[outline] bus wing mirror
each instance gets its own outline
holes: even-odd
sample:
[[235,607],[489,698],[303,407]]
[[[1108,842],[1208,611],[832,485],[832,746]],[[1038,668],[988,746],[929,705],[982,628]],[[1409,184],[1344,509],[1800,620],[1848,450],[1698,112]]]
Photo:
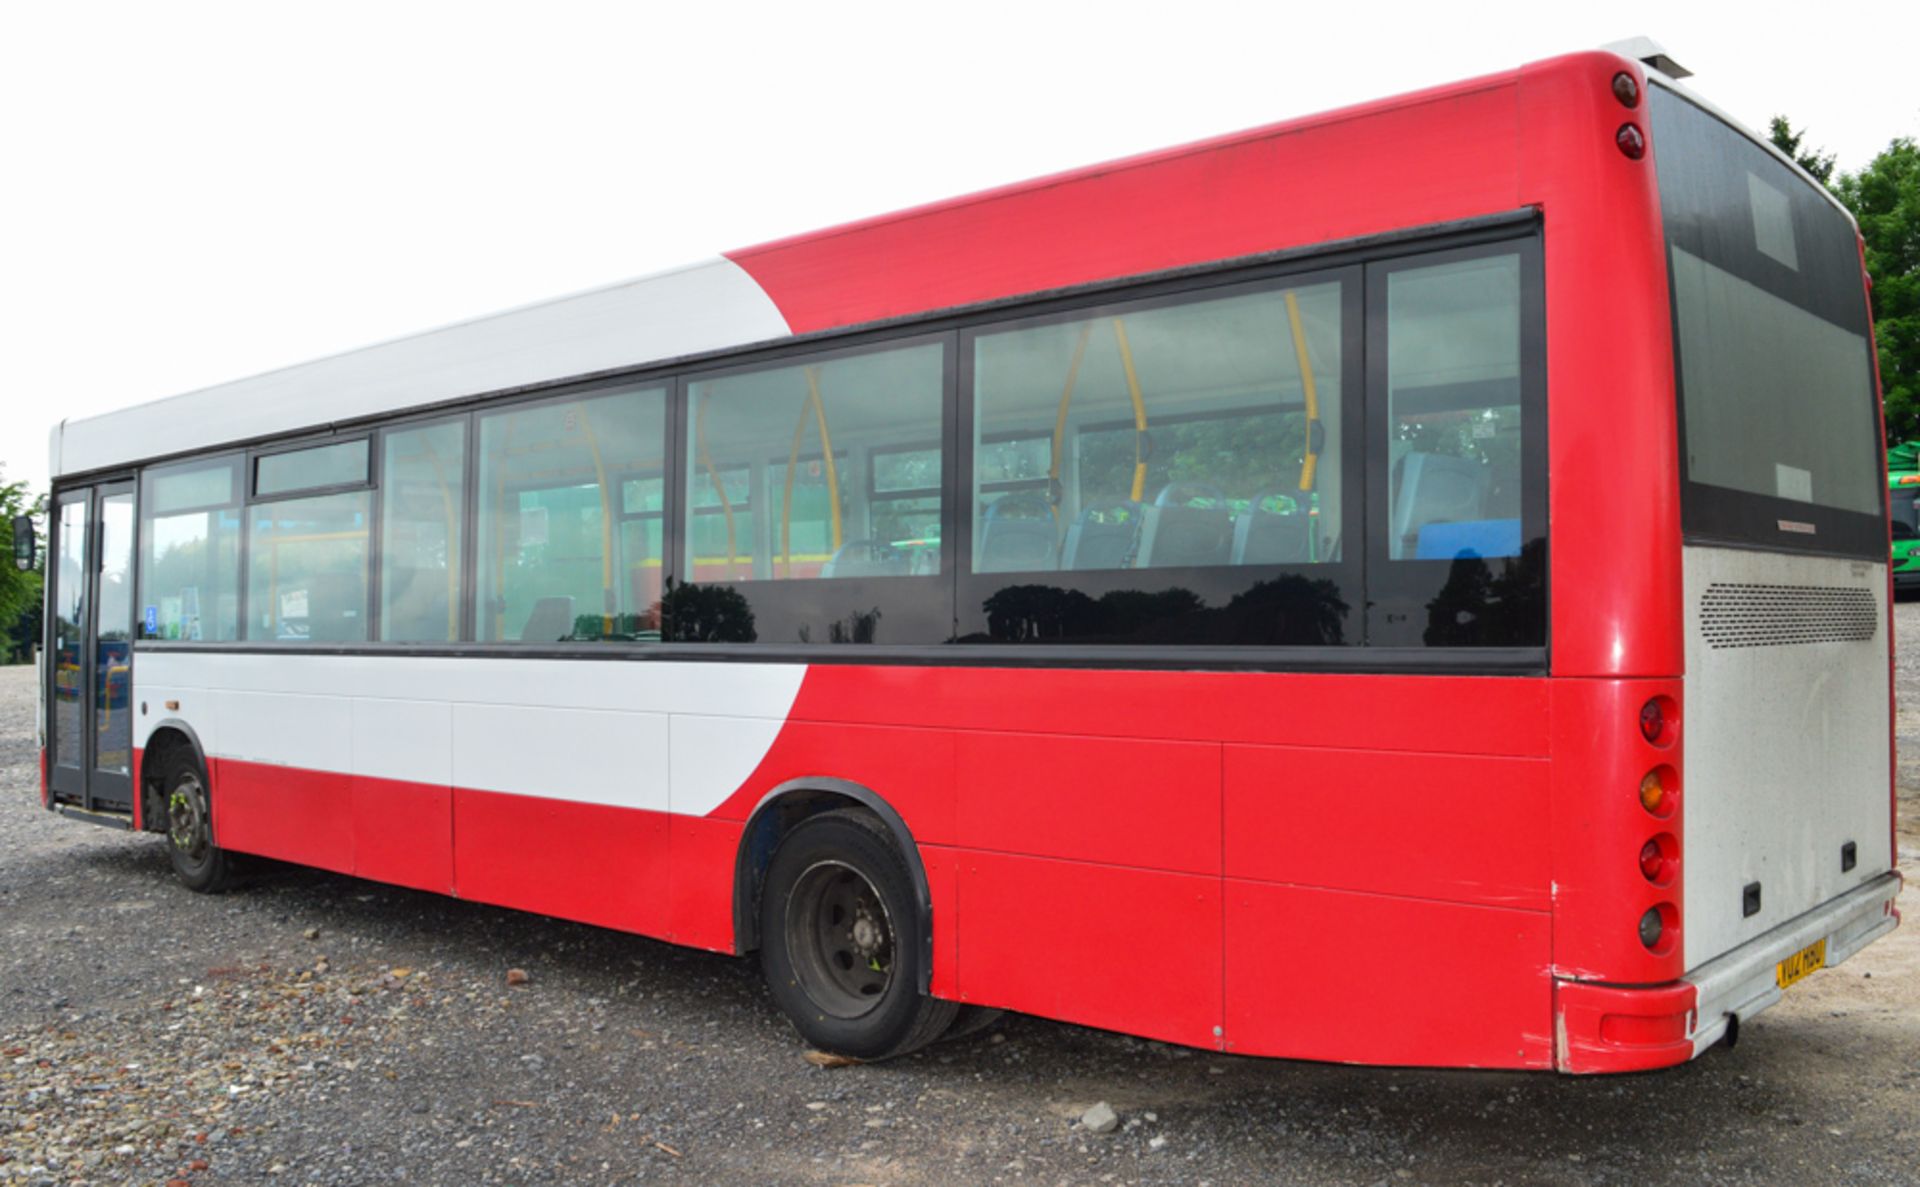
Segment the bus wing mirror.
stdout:
[[33,519],[29,516],[18,516],[13,519],[12,524],[13,556],[16,567],[21,570],[29,570],[33,568],[36,555],[36,543]]

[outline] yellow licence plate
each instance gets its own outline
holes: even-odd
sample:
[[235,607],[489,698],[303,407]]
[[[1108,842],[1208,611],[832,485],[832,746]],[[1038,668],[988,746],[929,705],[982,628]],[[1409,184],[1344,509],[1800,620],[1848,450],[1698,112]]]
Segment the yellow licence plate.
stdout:
[[1824,966],[1827,942],[1824,938],[1779,962],[1775,969],[1777,986],[1783,990]]

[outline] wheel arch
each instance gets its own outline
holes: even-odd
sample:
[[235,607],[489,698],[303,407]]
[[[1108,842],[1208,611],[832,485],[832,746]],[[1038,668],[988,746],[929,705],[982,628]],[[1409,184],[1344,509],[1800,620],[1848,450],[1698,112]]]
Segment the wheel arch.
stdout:
[[163,759],[183,749],[191,753],[199,765],[203,778],[208,779],[208,794],[211,799],[211,773],[208,766],[205,748],[198,734],[190,724],[176,718],[167,718],[155,724],[149,732],[141,752],[138,794],[141,798],[142,819],[147,831],[166,831],[162,823],[167,817],[163,788],[150,775]]
[[924,864],[908,825],[895,808],[874,790],[849,780],[823,776],[789,779],[766,792],[749,815],[737,849],[733,894],[734,949],[741,956],[760,947],[759,906],[765,874],[780,840],[807,818],[831,810],[856,806],[871,812],[887,827],[906,863],[922,922],[914,941],[918,949],[921,993],[929,992],[933,957],[933,906]]

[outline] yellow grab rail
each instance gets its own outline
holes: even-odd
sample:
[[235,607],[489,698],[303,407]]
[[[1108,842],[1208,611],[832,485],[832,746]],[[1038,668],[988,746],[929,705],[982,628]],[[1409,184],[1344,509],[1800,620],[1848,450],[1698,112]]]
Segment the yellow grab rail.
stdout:
[[1301,375],[1306,418],[1306,439],[1299,488],[1303,492],[1313,491],[1315,482],[1318,456],[1314,446],[1314,430],[1319,422],[1319,415],[1315,379],[1308,353],[1307,343],[1295,290],[1288,290],[1284,295],[1297,362]]
[[1136,437],[1135,444],[1135,466],[1131,488],[1130,498],[1137,503],[1143,498],[1147,467],[1146,435],[1147,423],[1142,392],[1122,318],[1115,316],[1112,321],[1134,412]]
[[1089,321],[1082,324],[1075,346],[1059,404],[1052,440],[1049,473],[1049,501],[1054,518],[1058,521],[1060,514],[1060,501],[1058,493],[1064,435],[1071,400],[1077,382],[1077,378],[1091,334],[1093,323]]

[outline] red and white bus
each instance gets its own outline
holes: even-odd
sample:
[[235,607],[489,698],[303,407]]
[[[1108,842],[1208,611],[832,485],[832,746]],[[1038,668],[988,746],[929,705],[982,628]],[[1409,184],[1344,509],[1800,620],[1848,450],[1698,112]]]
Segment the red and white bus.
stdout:
[[1888,525],[1861,245],[1847,214],[1790,162],[1672,80],[1649,58],[1590,52],[780,241],[642,279],[58,427],[54,432],[43,798],[52,811],[165,835],[182,879],[208,891],[247,853],[762,959],[775,997],[811,1044],[865,1058],[903,1053],[1000,1008],[1233,1053],[1369,1063],[1620,1071],[1688,1061],[1818,966],[1835,964],[1894,927]]

